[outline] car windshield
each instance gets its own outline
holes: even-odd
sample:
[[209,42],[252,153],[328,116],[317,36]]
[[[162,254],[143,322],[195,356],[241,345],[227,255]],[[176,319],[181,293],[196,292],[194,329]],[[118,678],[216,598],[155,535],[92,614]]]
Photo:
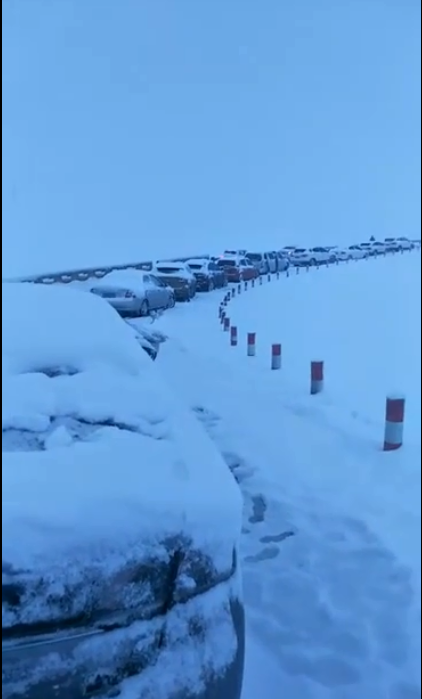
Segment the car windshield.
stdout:
[[157,269],[158,272],[164,274],[175,274],[183,272],[182,268],[170,267],[162,266],[158,266]]
[[221,266],[236,266],[236,262],[233,260],[221,259],[223,260],[219,260],[218,265]]
[[202,264],[194,263],[189,263],[189,268],[193,270],[198,270],[202,269],[203,265]]
[[256,253],[248,253],[247,258],[251,260],[260,261],[262,260],[262,254]]
[[306,252],[306,250],[305,249],[297,248],[296,247],[295,252],[301,254]]

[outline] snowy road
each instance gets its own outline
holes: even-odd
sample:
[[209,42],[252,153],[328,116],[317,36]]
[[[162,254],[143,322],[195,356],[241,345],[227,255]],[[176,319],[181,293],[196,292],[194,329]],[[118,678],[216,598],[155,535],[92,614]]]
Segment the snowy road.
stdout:
[[[363,394],[351,393],[341,402],[341,388],[330,374],[337,388],[316,399],[308,396],[301,373],[306,355],[303,348],[304,326],[310,354],[316,337],[321,351],[327,350],[342,333],[341,324],[330,319],[334,331],[328,339],[329,322],[317,334],[317,326],[306,314],[305,294],[309,294],[309,314],[315,312],[311,299],[336,299],[339,319],[346,304],[356,307],[353,335],[366,328],[360,343],[372,343],[367,357],[370,364],[375,337],[382,344],[386,365],[401,365],[397,346],[391,346],[385,357],[386,314],[380,316],[377,330],[368,338],[370,301],[375,279],[376,295],[389,291],[391,263],[420,298],[420,255],[378,262],[365,274],[361,265],[315,272],[253,290],[231,302],[230,312],[243,331],[257,331],[259,338],[273,333],[272,341],[289,341],[285,363],[296,357],[290,373],[268,371],[269,343],[255,359],[246,358],[243,342],[231,349],[217,322],[217,298],[201,298],[195,306],[180,308],[160,319],[160,327],[171,337],[160,352],[160,364],[168,379],[187,400],[224,455],[244,493],[243,566],[250,639],[245,699],[256,699],[258,686],[268,699],[320,699],[417,699],[420,695],[420,465],[420,433],[413,429],[420,417],[420,392],[414,390],[409,400],[412,412],[405,450],[388,456],[378,450],[382,434],[382,404],[390,385],[384,385],[381,372],[370,382],[371,373],[365,365],[358,367],[366,376],[368,399],[363,409],[353,410],[353,401]],[[407,349],[407,342],[414,342],[420,320],[410,294],[406,317],[400,317],[401,343],[407,353],[407,388],[412,385],[412,360],[420,358],[420,324],[419,347]],[[338,366],[345,362],[350,347],[337,340]],[[291,325],[300,312],[304,324]],[[379,420],[372,409],[380,401]]]

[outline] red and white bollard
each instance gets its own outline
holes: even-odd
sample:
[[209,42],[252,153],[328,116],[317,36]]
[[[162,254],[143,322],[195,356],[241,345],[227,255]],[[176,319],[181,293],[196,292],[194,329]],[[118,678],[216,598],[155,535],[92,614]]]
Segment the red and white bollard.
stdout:
[[261,286],[263,282],[262,277],[261,275],[259,278],[259,283]]
[[246,291],[248,288],[248,284],[247,279],[244,283],[244,287]]
[[280,277],[280,273],[281,272],[277,271],[276,276],[277,279],[281,278]]
[[273,370],[277,370],[281,369],[281,344],[273,344],[272,346],[271,361],[271,369]]
[[221,324],[224,325],[224,321],[226,314],[224,310],[223,310],[221,314]]
[[226,316],[225,315],[223,322],[223,328],[225,332],[228,332],[230,329],[230,318]]
[[324,387],[324,365],[323,361],[311,361],[311,395],[315,395],[321,393]]
[[247,338],[247,356],[255,356],[256,352],[256,333],[248,333]]
[[391,451],[399,449],[403,443],[404,418],[405,412],[405,399],[402,397],[387,397],[386,404],[385,430],[384,441],[384,451]]
[[230,345],[233,346],[237,346],[238,344],[238,336],[237,327],[235,326],[231,326],[230,331]]
[[239,295],[241,293],[242,287],[240,282],[238,285],[238,289],[237,290]]

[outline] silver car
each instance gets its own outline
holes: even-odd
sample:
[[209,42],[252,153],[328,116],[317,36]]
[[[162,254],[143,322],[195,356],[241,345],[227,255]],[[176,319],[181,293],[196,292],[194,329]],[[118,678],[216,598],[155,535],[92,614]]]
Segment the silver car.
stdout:
[[163,282],[152,274],[136,271],[131,272],[123,271],[110,273],[90,287],[90,291],[106,300],[111,305],[122,315],[135,316],[147,316],[150,312],[175,307],[175,295],[173,290]]

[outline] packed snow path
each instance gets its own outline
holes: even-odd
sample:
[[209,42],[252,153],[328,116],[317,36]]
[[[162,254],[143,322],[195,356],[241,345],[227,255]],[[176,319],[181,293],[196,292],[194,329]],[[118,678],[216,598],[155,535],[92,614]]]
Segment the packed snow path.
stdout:
[[[410,432],[406,448],[392,456],[380,452],[383,395],[379,395],[380,419],[351,410],[348,400],[342,405],[326,396],[311,399],[296,378],[268,371],[269,348],[252,361],[244,356],[244,345],[230,349],[227,336],[219,328],[215,300],[203,298],[196,308],[182,308],[162,319],[161,326],[171,337],[161,350],[160,363],[170,382],[183,394],[221,450],[244,493],[243,561],[245,593],[252,648],[244,699],[254,699],[258,683],[266,697],[360,699],[417,699],[420,695],[420,436]],[[286,286],[294,280],[284,279],[234,299],[229,312],[259,324],[258,332],[275,324],[274,332],[282,332]],[[364,309],[370,307],[371,289],[365,286],[365,276],[360,265],[353,270],[333,269],[310,273],[324,275],[308,286],[313,293],[324,283],[334,298],[340,289],[345,290],[344,275],[349,275],[362,324],[369,323]],[[387,290],[391,282],[391,262],[379,261],[366,278]],[[393,260],[406,279],[412,266],[420,304],[420,256]],[[267,659],[268,669],[255,661],[256,653]],[[410,327],[420,322],[407,307]],[[410,405],[420,408],[420,396],[411,396]],[[278,683],[266,686],[266,680],[275,674]],[[337,297],[339,308],[344,311],[346,299]],[[290,317],[300,318],[290,306]]]

